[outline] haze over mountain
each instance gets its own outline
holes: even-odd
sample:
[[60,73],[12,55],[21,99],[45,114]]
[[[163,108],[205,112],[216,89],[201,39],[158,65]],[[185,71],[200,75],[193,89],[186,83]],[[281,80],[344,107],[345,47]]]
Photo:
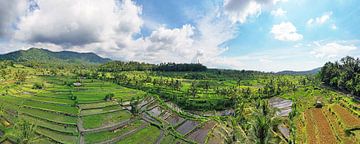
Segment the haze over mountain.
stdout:
[[313,69],[312,70],[304,71],[297,71],[287,70],[278,72],[275,74],[284,74],[299,75],[304,75],[313,74],[317,74],[320,70],[321,72],[321,67]]

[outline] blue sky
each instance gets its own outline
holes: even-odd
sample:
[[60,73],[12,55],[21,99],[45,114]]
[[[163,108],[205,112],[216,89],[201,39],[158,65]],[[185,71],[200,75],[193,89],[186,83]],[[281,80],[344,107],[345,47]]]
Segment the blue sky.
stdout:
[[67,0],[55,0],[51,1],[41,0],[0,1],[0,53],[33,47],[41,47],[56,51],[69,50],[81,52],[94,52],[102,56],[120,60],[131,60],[142,61],[151,63],[172,62],[186,63],[199,61],[209,67],[236,69],[245,69],[265,71],[298,70],[307,70],[322,66],[325,62],[337,60],[347,55],[360,57],[360,31],[359,27],[360,23],[360,1],[353,0],[218,0],[106,0],[101,2],[82,0],[75,1]]

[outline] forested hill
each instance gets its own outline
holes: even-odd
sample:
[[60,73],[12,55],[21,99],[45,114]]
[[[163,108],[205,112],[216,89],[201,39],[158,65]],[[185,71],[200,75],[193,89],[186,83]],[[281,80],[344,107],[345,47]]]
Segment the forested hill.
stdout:
[[320,76],[321,81],[326,85],[340,90],[350,92],[350,93],[359,97],[360,95],[360,59],[351,57],[347,57],[343,58],[339,61],[326,63],[322,68],[319,76]]
[[53,62],[58,62],[83,63],[105,63],[111,61],[111,59],[105,58],[103,58],[93,53],[82,53],[66,51],[57,52],[53,52],[49,50],[37,48],[31,48],[27,50],[21,50],[1,55],[0,56],[0,60],[12,60],[16,62],[27,62],[29,61],[42,63]]

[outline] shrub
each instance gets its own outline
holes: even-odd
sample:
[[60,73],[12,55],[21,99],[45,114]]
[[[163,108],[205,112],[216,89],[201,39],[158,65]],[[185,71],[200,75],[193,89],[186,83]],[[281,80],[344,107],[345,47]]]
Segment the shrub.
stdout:
[[44,84],[36,83],[35,83],[32,88],[33,89],[43,89],[44,88]]

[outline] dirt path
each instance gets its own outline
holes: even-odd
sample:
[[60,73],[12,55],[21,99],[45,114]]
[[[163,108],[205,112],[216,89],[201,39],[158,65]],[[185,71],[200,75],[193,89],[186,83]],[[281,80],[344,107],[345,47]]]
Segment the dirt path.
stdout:
[[82,119],[79,117],[78,116],[77,124],[78,132],[80,132],[79,137],[79,143],[81,144],[85,144],[85,143],[82,131],[84,131]]
[[164,132],[165,131],[161,130],[160,134],[155,143],[153,144],[160,144],[160,143],[162,140],[164,136]]

